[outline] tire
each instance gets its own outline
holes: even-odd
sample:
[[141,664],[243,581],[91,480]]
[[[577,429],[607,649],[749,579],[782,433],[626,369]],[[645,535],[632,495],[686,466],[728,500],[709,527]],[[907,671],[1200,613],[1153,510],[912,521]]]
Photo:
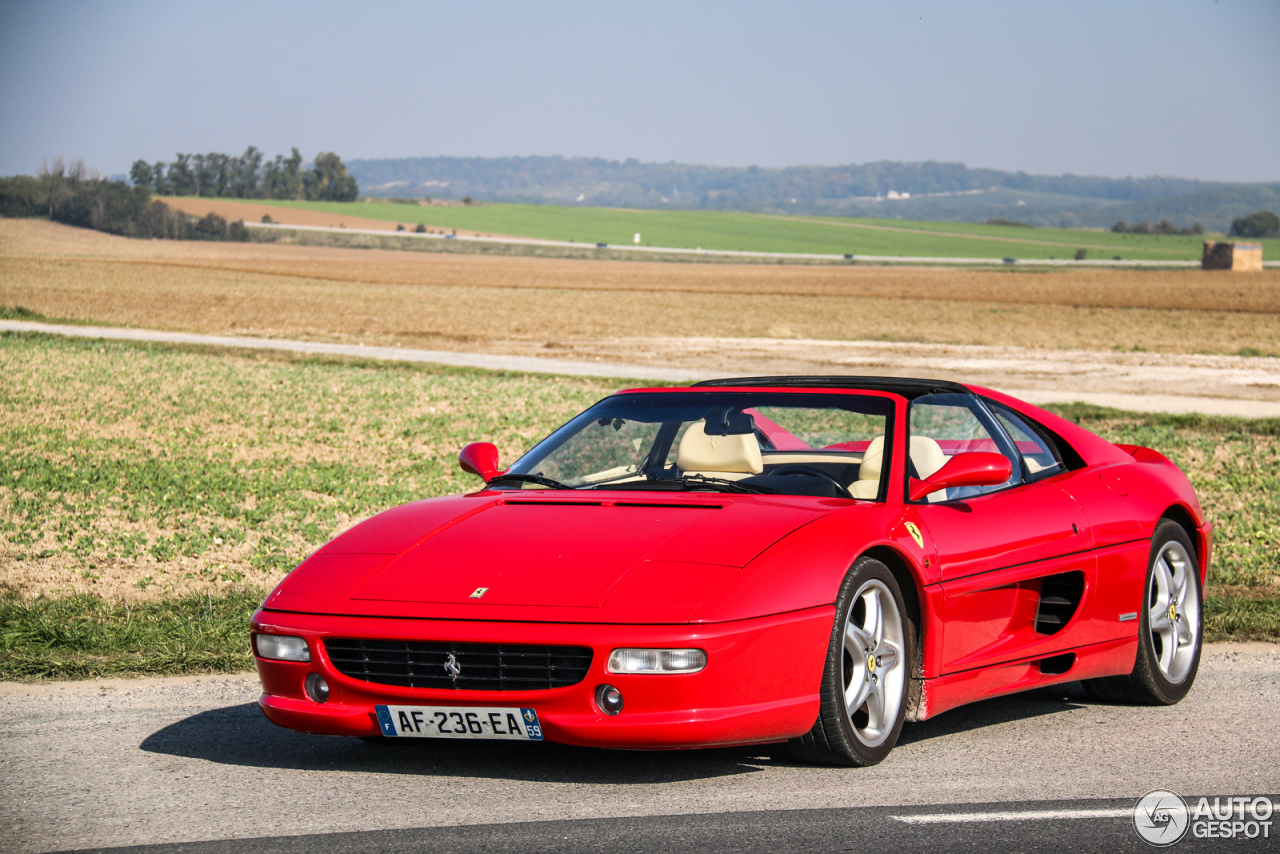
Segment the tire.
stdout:
[[820,689],[820,711],[811,732],[787,744],[790,753],[795,759],[816,764],[840,766],[870,766],[882,762],[896,743],[905,719],[916,630],[911,622],[898,583],[887,567],[873,558],[861,558],[847,574],[837,597],[835,617]]
[[1185,530],[1175,522],[1166,519],[1159,523],[1153,536],[1142,602],[1139,608],[1139,644],[1133,671],[1129,675],[1085,680],[1083,685],[1093,699],[1145,705],[1173,705],[1185,697],[1195,680],[1200,659],[1203,633],[1202,593],[1195,550]]

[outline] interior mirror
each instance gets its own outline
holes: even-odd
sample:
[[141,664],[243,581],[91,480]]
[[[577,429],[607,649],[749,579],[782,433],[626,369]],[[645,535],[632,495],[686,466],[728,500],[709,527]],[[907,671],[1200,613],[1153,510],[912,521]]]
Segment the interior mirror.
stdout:
[[1000,454],[987,452],[968,452],[951,457],[939,470],[925,480],[910,478],[910,500],[917,501],[932,493],[945,488],[969,486],[993,486],[1005,483],[1013,473],[1009,459]]
[[718,436],[731,435],[749,435],[755,432],[755,424],[753,416],[746,412],[727,409],[716,409],[706,414],[704,428],[705,434]]
[[460,467],[465,471],[479,476],[487,483],[499,474],[499,455],[496,446],[488,442],[477,442],[466,445],[458,454]]

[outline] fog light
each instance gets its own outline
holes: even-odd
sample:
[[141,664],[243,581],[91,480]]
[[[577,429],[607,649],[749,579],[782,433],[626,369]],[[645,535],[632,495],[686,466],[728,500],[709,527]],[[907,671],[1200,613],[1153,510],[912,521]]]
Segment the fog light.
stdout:
[[624,703],[621,693],[616,687],[605,684],[597,686],[595,697],[597,705],[605,714],[613,716],[618,714],[622,711]]
[[330,689],[323,677],[316,673],[311,673],[307,675],[304,684],[304,690],[309,698],[318,703],[322,703],[326,702],[329,696]]
[[285,661],[304,662],[309,662],[311,657],[306,640],[302,637],[266,634],[253,634],[253,641],[257,655],[262,658]]
[[610,655],[607,665],[608,672],[620,674],[657,674],[694,673],[703,670],[707,663],[707,653],[700,649],[634,649],[624,648],[614,650]]

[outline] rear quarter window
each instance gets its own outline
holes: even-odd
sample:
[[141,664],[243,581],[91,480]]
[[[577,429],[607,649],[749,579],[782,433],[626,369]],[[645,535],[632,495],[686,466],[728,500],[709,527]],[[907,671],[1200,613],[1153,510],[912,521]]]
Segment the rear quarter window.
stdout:
[[1039,480],[1067,470],[1069,459],[1075,456],[1074,452],[1063,448],[1060,440],[1050,434],[1048,430],[1001,404],[986,399],[987,405],[1013,441],[1025,468],[1027,480]]

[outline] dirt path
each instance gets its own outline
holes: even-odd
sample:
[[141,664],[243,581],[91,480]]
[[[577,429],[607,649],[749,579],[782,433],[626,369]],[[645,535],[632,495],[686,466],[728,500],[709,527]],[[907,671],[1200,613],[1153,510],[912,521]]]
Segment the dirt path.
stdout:
[[681,383],[723,375],[818,374],[928,376],[993,387],[1039,403],[1082,402],[1148,412],[1193,412],[1250,417],[1280,417],[1280,359],[1142,353],[1134,354],[986,347],[807,340],[703,338],[613,338],[534,346],[526,340],[497,339],[487,342],[490,352],[465,352],[119,328],[59,325],[0,319],[0,330],[39,332],[71,336],[284,351],[546,373]]
[[[1003,243],[1013,243],[1060,247],[1067,250],[1074,248],[1095,249],[1105,251],[1115,251],[1119,248],[1114,244],[1094,244],[1073,242],[1069,244],[1059,241],[1051,241],[1023,238],[940,231],[891,226],[874,225],[857,222],[848,222],[831,219],[818,219],[798,217],[771,216],[772,219],[787,221],[802,221],[825,225],[832,225],[849,228],[947,237]],[[1179,248],[1162,249],[1149,247],[1145,251],[1166,253],[1173,257],[1182,257],[1186,251]]]

